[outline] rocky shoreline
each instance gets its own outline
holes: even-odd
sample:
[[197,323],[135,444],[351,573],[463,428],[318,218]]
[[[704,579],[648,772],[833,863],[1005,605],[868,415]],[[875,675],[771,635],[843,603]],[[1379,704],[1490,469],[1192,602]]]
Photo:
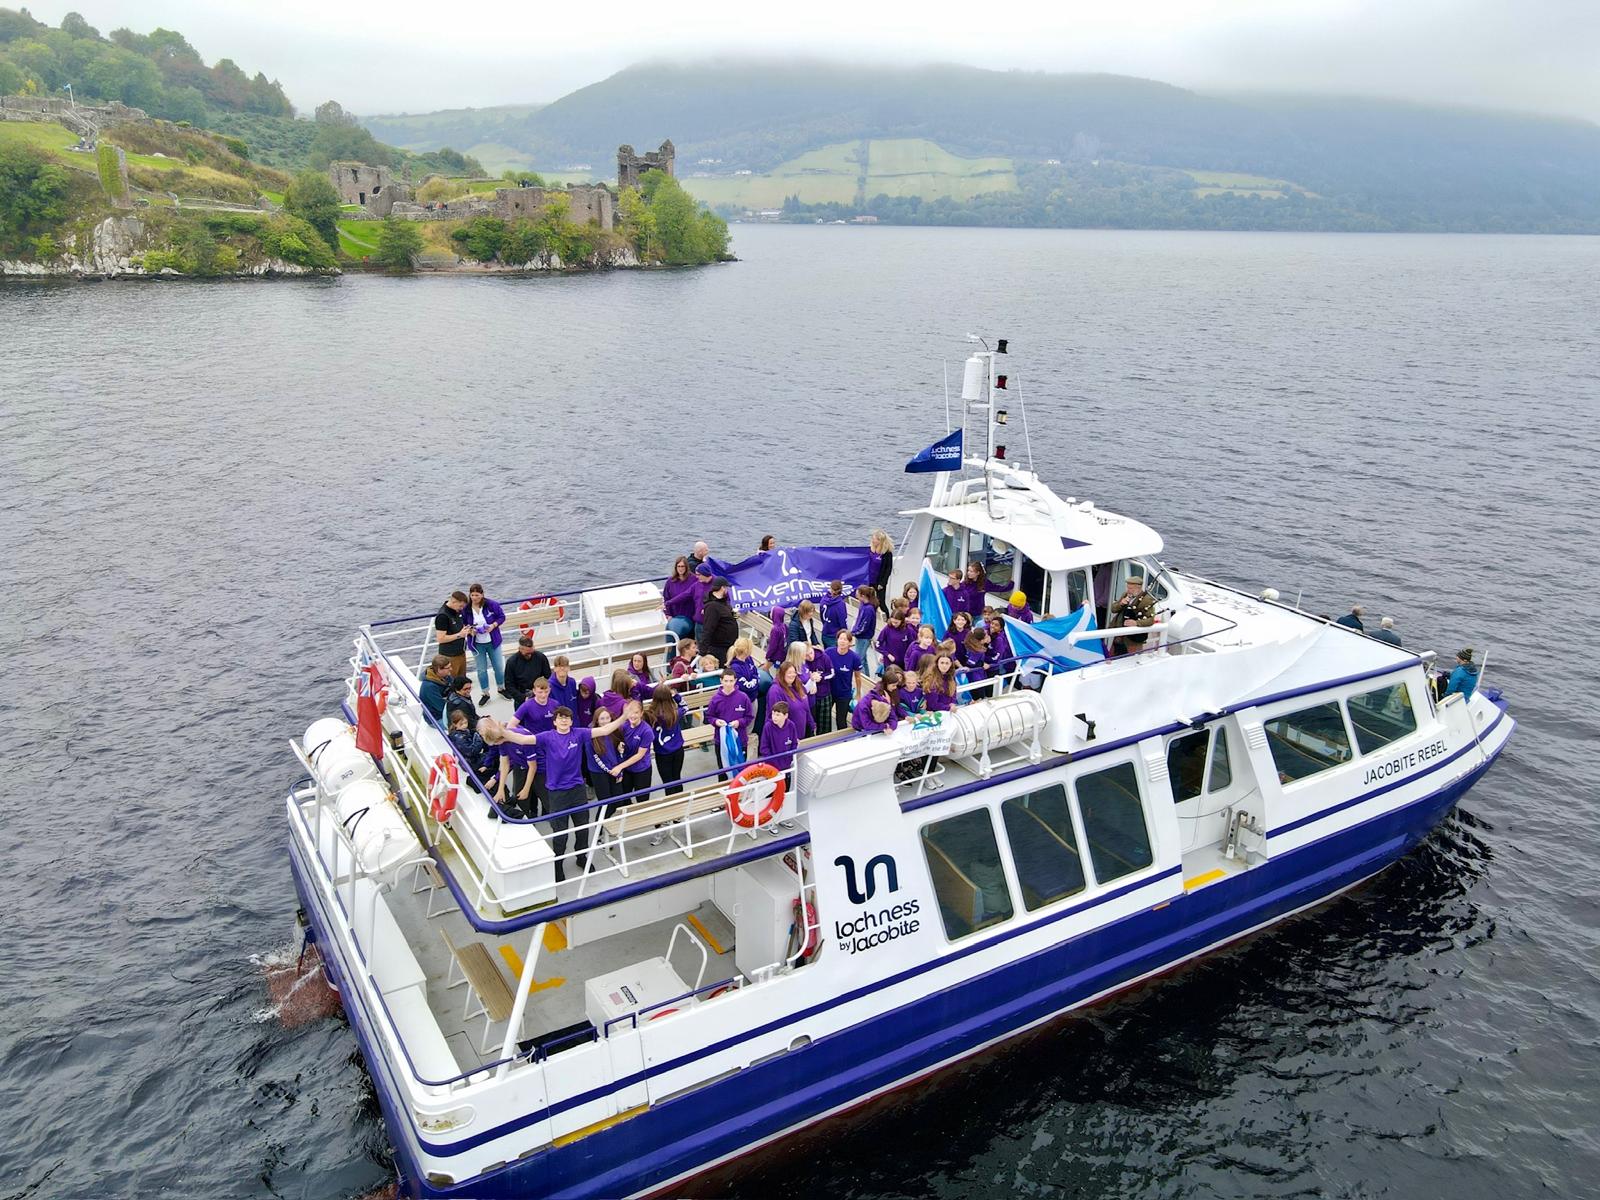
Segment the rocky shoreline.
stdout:
[[[169,266],[149,271],[137,260],[149,248],[147,224],[136,216],[111,216],[95,225],[82,252],[66,252],[50,262],[0,259],[0,278],[72,278],[90,280],[124,278],[189,277]],[[219,273],[220,278],[254,278],[280,276],[338,275],[339,268],[319,269],[268,257]]]

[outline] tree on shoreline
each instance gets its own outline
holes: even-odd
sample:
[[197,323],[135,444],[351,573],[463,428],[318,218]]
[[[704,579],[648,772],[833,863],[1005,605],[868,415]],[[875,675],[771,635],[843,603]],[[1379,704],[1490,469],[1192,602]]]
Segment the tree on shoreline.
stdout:
[[409,272],[413,270],[423,247],[423,240],[420,232],[412,222],[403,221],[391,215],[385,218],[378,233],[377,260],[393,272]]

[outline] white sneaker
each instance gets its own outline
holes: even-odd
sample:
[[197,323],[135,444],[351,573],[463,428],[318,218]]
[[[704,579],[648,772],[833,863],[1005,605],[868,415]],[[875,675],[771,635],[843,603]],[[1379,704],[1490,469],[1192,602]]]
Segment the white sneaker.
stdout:
[[648,846],[653,848],[661,845],[665,840],[665,834],[661,833],[657,833],[648,840]]

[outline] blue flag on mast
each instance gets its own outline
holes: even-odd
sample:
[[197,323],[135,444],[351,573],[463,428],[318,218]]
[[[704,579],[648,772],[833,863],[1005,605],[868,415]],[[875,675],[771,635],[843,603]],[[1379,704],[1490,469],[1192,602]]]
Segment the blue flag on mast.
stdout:
[[922,473],[956,471],[961,468],[963,449],[963,430],[957,429],[919,452],[905,465],[906,473]]

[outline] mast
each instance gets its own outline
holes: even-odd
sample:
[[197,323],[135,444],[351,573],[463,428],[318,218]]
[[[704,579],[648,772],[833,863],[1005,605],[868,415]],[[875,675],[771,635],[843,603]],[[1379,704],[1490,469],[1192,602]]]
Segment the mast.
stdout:
[[[965,363],[962,392],[963,466],[983,473],[987,511],[991,519],[997,519],[993,506],[993,464],[1006,462],[1006,445],[1000,441],[1009,422],[1009,409],[1000,406],[1008,403],[1008,376],[1004,371],[1005,361],[997,362],[997,358],[1008,355],[1008,339],[998,339],[996,349],[991,350],[975,335],[968,336],[985,348],[969,356]],[[983,454],[981,458],[970,453],[976,422],[981,419]]]

